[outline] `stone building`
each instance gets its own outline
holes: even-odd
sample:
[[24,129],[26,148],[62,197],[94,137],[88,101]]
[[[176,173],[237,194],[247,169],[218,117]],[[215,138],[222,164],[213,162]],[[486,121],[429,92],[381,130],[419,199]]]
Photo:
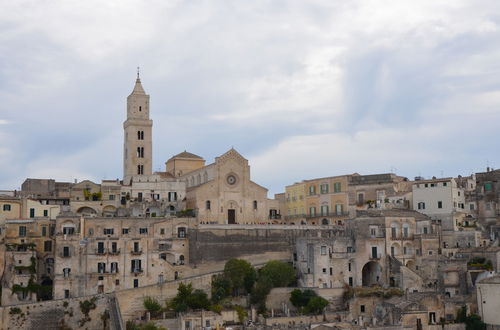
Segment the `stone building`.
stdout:
[[406,209],[410,209],[412,201],[411,184],[406,177],[398,176],[392,173],[365,175],[360,175],[356,173],[349,176],[348,188],[349,194],[349,206],[351,210],[362,210],[370,208],[387,209],[393,208]]
[[483,280],[478,283],[476,289],[478,309],[479,315],[483,321],[488,325],[488,329],[500,329],[500,314],[498,308],[500,305],[500,274]]
[[[500,170],[493,170],[488,168],[486,172],[476,173],[476,191],[475,189],[478,217],[480,223],[484,224],[486,228],[499,223],[500,217]],[[499,238],[498,232],[492,232],[492,238]]]
[[179,178],[186,184],[186,208],[194,210],[200,222],[205,223],[234,224],[267,223],[272,215],[277,211],[271,212],[268,206],[267,189],[251,181],[249,162],[234,149],[230,149],[228,152],[216,158],[214,163],[202,167],[196,170],[187,173]]
[[395,286],[412,291],[423,291],[434,290],[438,279],[437,268],[439,248],[440,227],[438,223],[425,216],[413,211],[395,210],[383,211],[358,211],[358,216],[350,221],[344,226],[340,226],[337,233],[328,237],[305,237],[297,240],[295,260],[300,276],[300,286],[310,287],[339,288],[348,285],[353,287],[378,285],[385,286]]
[[[4,220],[2,228],[2,239],[4,244],[2,244],[4,263],[2,263],[3,272],[2,281],[2,305],[24,303],[28,301],[35,301],[38,299],[50,299],[52,295],[51,289],[54,272],[54,258],[55,242],[54,231],[55,221],[49,218],[39,217],[41,218],[23,219],[18,219]],[[36,294],[41,292],[34,285],[39,285],[47,288],[38,298]]]
[[22,201],[20,197],[9,196],[5,195],[0,195],[0,219],[17,219],[21,217],[22,211]]
[[309,224],[318,225],[341,224],[349,217],[348,208],[349,201],[348,196],[348,175],[336,176],[306,180],[286,187],[286,216],[287,222],[295,224]]
[[56,239],[54,293],[55,298],[64,298],[103,293],[153,284],[181,277],[189,258],[188,230],[196,223],[194,218],[150,218],[138,220],[133,218],[101,218],[95,217],[89,218],[74,216],[62,216],[57,218],[56,231]]

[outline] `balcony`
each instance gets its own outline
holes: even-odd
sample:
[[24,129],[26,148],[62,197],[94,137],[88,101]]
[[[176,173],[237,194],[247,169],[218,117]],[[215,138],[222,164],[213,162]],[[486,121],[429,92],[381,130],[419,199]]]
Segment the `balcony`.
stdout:
[[277,215],[269,215],[269,219],[272,220],[276,220],[274,219],[278,220],[282,218],[280,214],[275,214]]
[[133,268],[132,270],[131,268],[131,273],[136,274],[141,274],[143,273],[143,269],[141,268]]
[[381,259],[381,255],[380,253],[378,254],[369,254],[369,259],[372,260],[379,260]]
[[120,253],[120,249],[116,249],[114,250],[112,249],[108,251],[108,254],[111,255],[119,255]]
[[96,255],[105,255],[106,253],[106,249],[96,249],[95,252]]
[[131,250],[130,254],[135,255],[141,255],[142,253],[142,249],[138,250]]
[[345,212],[335,212],[321,213],[320,211],[320,213],[312,215],[310,214],[305,215],[305,216],[307,219],[311,218],[330,217],[344,218],[349,216],[349,213]]
[[60,252],[59,257],[64,258],[70,258],[71,256],[71,254],[70,253],[66,254],[65,253],[61,253]]

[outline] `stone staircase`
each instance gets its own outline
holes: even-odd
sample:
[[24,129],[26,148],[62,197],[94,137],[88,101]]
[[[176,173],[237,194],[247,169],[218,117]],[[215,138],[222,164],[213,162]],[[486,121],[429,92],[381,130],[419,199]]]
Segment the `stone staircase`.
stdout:
[[109,305],[110,319],[110,330],[123,330],[124,328],[122,319],[119,307],[119,305],[116,300],[116,298],[114,295],[109,298],[108,307]]

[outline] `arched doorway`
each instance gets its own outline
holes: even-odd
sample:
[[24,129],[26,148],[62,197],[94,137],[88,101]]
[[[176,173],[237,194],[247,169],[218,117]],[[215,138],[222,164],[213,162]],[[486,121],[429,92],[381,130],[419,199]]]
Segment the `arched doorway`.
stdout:
[[377,262],[373,261],[369,261],[371,262],[366,263],[363,268],[362,271],[362,284],[363,286],[367,286],[382,285],[383,280],[382,277],[382,269],[381,265]]

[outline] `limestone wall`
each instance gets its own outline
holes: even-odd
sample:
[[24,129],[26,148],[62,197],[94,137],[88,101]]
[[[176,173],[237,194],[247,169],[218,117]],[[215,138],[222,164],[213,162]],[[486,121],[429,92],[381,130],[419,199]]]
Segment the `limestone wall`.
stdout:
[[291,259],[297,237],[308,236],[329,235],[328,230],[323,229],[323,233],[317,226],[306,226],[302,227],[296,226],[245,226],[231,227],[230,225],[222,226],[204,226],[200,225],[199,228],[190,231],[189,249],[190,253],[190,262],[195,264],[205,262],[228,260],[232,258],[240,258],[247,255],[254,255],[269,252],[280,252]]
[[[63,324],[73,329],[103,329],[103,324],[102,315],[109,310],[108,303],[109,297],[105,295],[98,296],[49,301],[5,307],[0,307],[1,323],[1,329],[7,330],[14,329],[38,330],[41,329],[57,329]],[[91,309],[86,318],[80,307],[80,303],[85,301],[92,302],[95,304],[95,308]]]

